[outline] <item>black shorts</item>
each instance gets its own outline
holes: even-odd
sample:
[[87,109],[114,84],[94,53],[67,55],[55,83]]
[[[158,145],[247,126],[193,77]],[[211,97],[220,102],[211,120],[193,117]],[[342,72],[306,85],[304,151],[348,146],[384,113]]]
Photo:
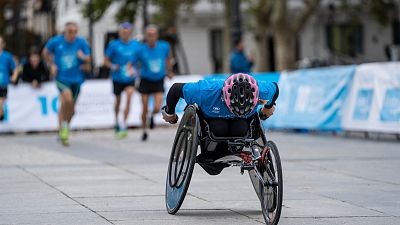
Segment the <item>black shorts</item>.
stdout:
[[0,98],[7,98],[7,95],[8,91],[7,87],[0,87]]
[[158,81],[152,81],[144,79],[141,79],[140,82],[138,90],[141,94],[152,94],[157,93],[164,92],[164,79],[162,79]]
[[72,93],[74,102],[76,102],[77,99],[80,92],[81,83],[74,83],[62,82],[58,80],[56,80],[56,85],[61,95],[65,90],[70,90]]
[[129,82],[130,83],[125,83],[114,81],[113,82],[113,91],[114,95],[118,96],[122,95],[120,94],[126,89],[124,88],[130,87],[134,87],[135,85],[135,81]]

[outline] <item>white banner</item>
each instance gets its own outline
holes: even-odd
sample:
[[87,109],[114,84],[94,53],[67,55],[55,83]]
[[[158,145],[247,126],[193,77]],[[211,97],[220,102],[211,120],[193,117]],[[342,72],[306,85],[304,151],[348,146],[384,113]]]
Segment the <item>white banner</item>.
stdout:
[[[58,129],[58,123],[57,114],[59,106],[58,95],[59,93],[54,82],[44,83],[40,89],[35,89],[27,84],[21,84],[15,87],[9,85],[9,92],[5,107],[6,119],[0,123],[0,132],[50,131]],[[82,85],[81,90],[76,107],[76,112],[71,124],[72,129],[99,128],[110,128],[115,125],[114,110],[114,96],[112,93],[112,84],[110,80],[88,80]],[[139,93],[135,92],[132,100],[128,125],[133,126],[141,126],[141,113],[142,107]],[[173,80],[166,79],[165,87],[167,92],[172,84],[176,82],[192,82],[200,79],[204,76],[196,75],[188,76],[176,76]],[[126,99],[122,94],[122,103],[120,113],[120,120],[122,119],[122,115],[125,107]],[[155,117],[155,122],[159,124],[163,123],[160,114]],[[149,110],[152,110],[153,101],[151,97]],[[185,104],[179,104],[180,108],[177,110],[181,111]]]
[[367,131],[397,133],[400,133],[400,63],[370,63],[357,66],[356,71],[344,116],[342,125],[345,130]]

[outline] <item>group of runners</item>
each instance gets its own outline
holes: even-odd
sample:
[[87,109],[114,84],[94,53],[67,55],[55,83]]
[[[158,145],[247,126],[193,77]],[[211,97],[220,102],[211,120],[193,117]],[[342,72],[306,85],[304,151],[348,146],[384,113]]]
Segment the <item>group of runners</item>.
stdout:
[[[104,65],[110,69],[111,76],[115,98],[114,110],[115,114],[115,130],[117,138],[124,138],[128,135],[127,124],[132,96],[136,88],[141,95],[142,105],[142,140],[146,141],[148,137],[148,128],[154,128],[154,121],[153,116],[160,111],[164,92],[164,80],[166,76],[173,77],[170,46],[167,42],[158,40],[159,34],[156,26],[150,25],[146,29],[143,43],[132,38],[133,28],[132,24],[127,21],[118,25],[118,32],[119,38],[110,42],[105,51]],[[60,93],[60,106],[58,114],[59,130],[58,138],[64,146],[69,144],[69,138],[70,124],[75,112],[75,107],[81,86],[84,81],[85,73],[91,71],[91,50],[87,41],[78,35],[78,24],[74,22],[67,22],[63,33],[51,38],[45,45],[42,53],[50,71],[51,76],[55,79],[56,85]],[[18,78],[17,66],[11,54],[3,50],[4,42],[0,37],[0,120],[4,117],[3,105],[7,96],[7,86],[11,79],[14,83]],[[122,119],[119,118],[121,106],[121,95],[124,91],[127,97]],[[148,105],[150,96],[154,96],[154,108],[150,111]]]

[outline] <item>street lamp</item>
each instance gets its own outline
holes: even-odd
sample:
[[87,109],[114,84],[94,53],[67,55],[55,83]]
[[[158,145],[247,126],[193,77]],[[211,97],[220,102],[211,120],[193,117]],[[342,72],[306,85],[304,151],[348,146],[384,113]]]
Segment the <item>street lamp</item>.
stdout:
[[231,12],[232,18],[231,25],[232,23],[232,29],[231,33],[232,41],[232,45],[234,48],[234,43],[241,38],[242,34],[241,25],[241,15],[240,4],[240,0],[232,0]]

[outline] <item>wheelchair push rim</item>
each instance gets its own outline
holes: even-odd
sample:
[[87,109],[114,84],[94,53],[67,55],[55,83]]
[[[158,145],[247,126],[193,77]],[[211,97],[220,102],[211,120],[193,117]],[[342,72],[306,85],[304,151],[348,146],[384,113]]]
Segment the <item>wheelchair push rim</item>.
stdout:
[[169,161],[166,184],[166,206],[168,213],[175,214],[179,209],[184,200],[189,186],[195,163],[195,158],[197,153],[198,141],[197,128],[198,120],[195,106],[188,106],[185,111],[177,131]]
[[262,176],[271,182],[274,181],[274,185],[268,185],[264,186],[260,181],[259,185],[260,195],[260,199],[262,210],[263,216],[266,224],[271,225],[277,225],[279,221],[281,213],[282,206],[283,190],[282,169],[281,164],[279,153],[277,147],[274,142],[268,140],[267,145],[269,150],[265,158],[260,167]]

